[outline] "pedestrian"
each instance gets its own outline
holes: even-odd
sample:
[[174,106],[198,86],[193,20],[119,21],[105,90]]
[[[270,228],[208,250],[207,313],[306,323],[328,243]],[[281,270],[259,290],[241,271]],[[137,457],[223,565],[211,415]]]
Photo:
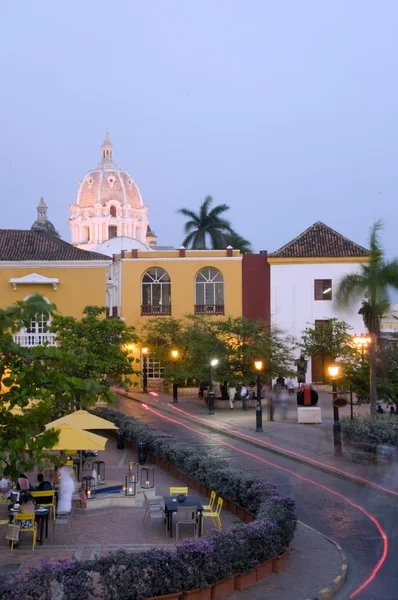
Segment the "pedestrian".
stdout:
[[384,411],[380,404],[378,404],[377,409],[377,414],[384,414]]
[[242,409],[243,411],[247,411],[247,398],[248,392],[247,388],[245,384],[242,384],[241,390],[240,393],[242,404]]
[[201,381],[199,385],[199,392],[198,394],[199,398],[203,399],[204,397],[204,393],[207,387],[206,384],[206,382]]
[[395,407],[394,406],[390,406],[390,416],[395,416],[397,414],[395,410]]
[[279,394],[279,398],[281,407],[282,418],[286,420],[287,412],[287,406],[289,398],[289,393],[287,389],[286,388],[282,388]]
[[80,498],[80,503],[82,508],[87,508],[87,498],[85,486],[85,485],[84,481],[81,485],[80,490],[79,496]]
[[288,389],[289,397],[293,396],[295,388],[294,389],[294,384],[291,378],[289,378],[286,383],[287,389]]
[[232,409],[234,408],[234,404],[237,391],[235,385],[233,384],[231,384],[228,389],[228,395],[230,408]]

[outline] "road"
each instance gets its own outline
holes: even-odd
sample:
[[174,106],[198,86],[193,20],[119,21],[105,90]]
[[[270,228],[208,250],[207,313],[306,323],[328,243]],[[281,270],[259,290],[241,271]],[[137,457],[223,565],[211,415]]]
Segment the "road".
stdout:
[[[337,478],[307,466],[253,447],[249,444],[232,440],[225,436],[207,431],[199,425],[186,422],[178,416],[173,417],[158,411],[148,410],[133,400],[120,396],[116,402],[116,408],[129,415],[137,417],[152,427],[172,434],[180,441],[196,445],[199,453],[202,447],[212,448],[217,455],[227,458],[231,466],[257,474],[278,486],[279,490],[293,497],[297,504],[297,515],[300,520],[340,543],[348,556],[350,572],[349,583],[339,597],[363,600],[396,600],[398,596],[398,580],[396,560],[398,547],[397,534],[397,500]],[[382,558],[388,543],[388,552],[383,563],[373,579],[369,581]],[[383,542],[383,531],[387,537]],[[366,587],[360,589],[367,582]]]

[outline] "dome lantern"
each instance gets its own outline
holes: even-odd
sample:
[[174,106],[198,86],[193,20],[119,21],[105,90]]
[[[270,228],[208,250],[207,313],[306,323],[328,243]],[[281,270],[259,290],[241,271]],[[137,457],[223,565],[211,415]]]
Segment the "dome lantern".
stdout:
[[102,151],[102,161],[105,162],[112,162],[113,158],[113,146],[111,142],[108,130],[107,128],[106,131],[104,141],[101,147]]

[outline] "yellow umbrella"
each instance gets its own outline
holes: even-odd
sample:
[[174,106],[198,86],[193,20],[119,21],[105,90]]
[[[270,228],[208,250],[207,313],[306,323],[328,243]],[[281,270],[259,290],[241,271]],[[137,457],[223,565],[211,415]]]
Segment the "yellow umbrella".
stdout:
[[46,429],[53,427],[57,428],[60,424],[65,424],[69,426],[83,430],[92,430],[101,429],[99,430],[111,429],[115,430],[118,428],[113,423],[109,421],[94,415],[84,410],[79,410],[53,421],[46,425]]
[[31,410],[37,406],[40,402],[40,400],[36,400],[33,399],[29,400],[28,405],[24,407],[23,408],[18,405],[14,405],[13,409],[8,408],[10,407],[10,403],[9,402],[4,404],[4,407],[8,409],[14,415],[20,415],[22,416],[26,414],[26,412]]
[[[88,450],[104,450],[108,440],[101,436],[75,428],[71,427],[66,424],[60,424],[54,428],[59,431],[59,440],[50,450],[67,450],[71,451]],[[46,426],[47,429],[52,425],[50,424]]]

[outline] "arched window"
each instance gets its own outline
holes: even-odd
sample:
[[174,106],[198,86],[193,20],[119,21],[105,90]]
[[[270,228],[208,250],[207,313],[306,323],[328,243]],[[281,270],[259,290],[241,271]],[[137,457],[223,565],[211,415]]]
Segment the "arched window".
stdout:
[[197,274],[195,280],[195,314],[213,314],[224,315],[224,280],[220,271],[212,267],[207,267],[200,270]]
[[109,239],[117,237],[117,226],[109,226],[108,229],[108,237]]
[[116,217],[117,215],[116,206],[112,205],[110,208],[110,216],[112,217]]
[[141,315],[171,315],[171,284],[169,275],[164,269],[157,267],[153,267],[144,273],[142,280],[142,300]]
[[[27,347],[31,347],[47,345],[56,346],[56,335],[48,331],[51,324],[51,319],[48,315],[41,313],[32,318],[29,326],[21,329],[21,331],[13,336],[15,342],[21,346]],[[44,297],[42,298],[49,304],[50,304],[49,300]],[[27,296],[24,301],[28,300],[32,296]]]

